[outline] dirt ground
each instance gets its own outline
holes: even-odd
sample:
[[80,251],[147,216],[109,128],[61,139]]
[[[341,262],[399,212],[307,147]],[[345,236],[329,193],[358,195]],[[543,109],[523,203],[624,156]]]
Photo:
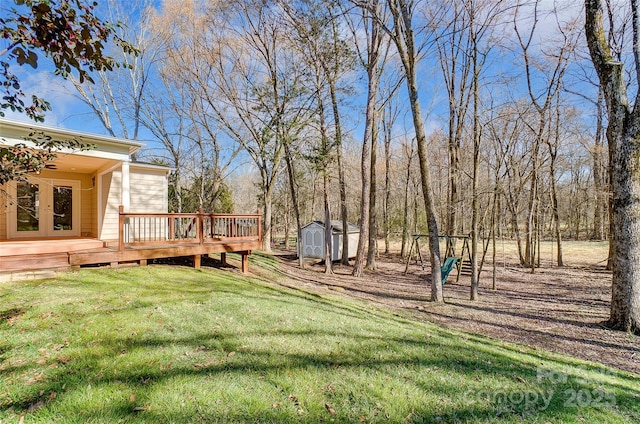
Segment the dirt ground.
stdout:
[[453,328],[562,353],[640,374],[640,337],[622,332],[609,330],[602,323],[609,317],[611,273],[605,270],[603,261],[589,261],[560,268],[544,264],[533,274],[510,261],[505,260],[496,267],[496,290],[492,290],[492,264],[485,265],[480,282],[480,301],[469,301],[470,276],[461,274],[457,283],[455,269],[444,287],[445,305],[437,305],[430,302],[429,267],[426,263],[425,270],[418,264],[412,261],[405,275],[405,264],[397,254],[378,257],[376,272],[367,272],[364,278],[351,277],[351,267],[334,265],[334,275],[324,275],[324,264],[308,263],[306,269],[300,270],[293,252],[281,251],[275,253],[283,265],[283,271],[291,277],[286,284],[312,291],[332,291],[340,294],[407,311],[416,317]]

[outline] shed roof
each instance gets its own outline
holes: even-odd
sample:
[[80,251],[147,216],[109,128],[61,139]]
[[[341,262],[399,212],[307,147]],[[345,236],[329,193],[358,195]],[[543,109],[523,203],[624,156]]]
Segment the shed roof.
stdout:
[[[341,220],[331,220],[331,228],[332,234],[343,234],[343,226]],[[359,233],[360,229],[357,225],[347,222],[348,233]],[[324,221],[316,220],[302,227],[303,229],[309,226],[314,225],[318,225],[324,228],[325,224]]]

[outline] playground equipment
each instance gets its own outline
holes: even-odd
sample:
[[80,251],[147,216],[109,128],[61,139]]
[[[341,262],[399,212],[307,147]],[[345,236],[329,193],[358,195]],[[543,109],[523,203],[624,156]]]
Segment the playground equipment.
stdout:
[[[445,284],[450,273],[455,266],[457,269],[456,283],[457,282],[463,269],[465,262],[470,264],[471,260],[469,245],[469,235],[439,235],[439,239],[445,239],[445,259],[441,267],[441,274],[442,284]],[[420,246],[420,239],[428,236],[424,234],[414,234],[405,269],[406,274],[415,250],[415,262],[420,264],[423,271],[425,267]],[[457,243],[460,239],[462,243],[459,254],[456,253]]]

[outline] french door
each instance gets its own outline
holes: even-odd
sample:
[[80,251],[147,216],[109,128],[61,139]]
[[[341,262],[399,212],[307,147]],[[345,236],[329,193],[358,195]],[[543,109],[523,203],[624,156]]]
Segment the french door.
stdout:
[[31,178],[27,181],[9,183],[9,197],[8,232],[9,238],[31,238],[72,237],[80,235],[80,181],[70,180]]

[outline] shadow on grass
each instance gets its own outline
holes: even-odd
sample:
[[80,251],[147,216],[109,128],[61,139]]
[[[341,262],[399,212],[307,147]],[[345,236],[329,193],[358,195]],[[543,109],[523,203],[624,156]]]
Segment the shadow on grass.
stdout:
[[[151,387],[186,377],[194,382],[222,375],[240,379],[252,374],[269,375],[273,379],[282,374],[315,373],[332,375],[346,373],[358,376],[371,373],[384,375],[391,380],[398,378],[425,393],[441,393],[442,398],[463,400],[452,411],[444,407],[406,410],[408,422],[444,422],[511,419],[539,414],[552,418],[582,416],[584,409],[571,409],[566,405],[573,390],[584,390],[595,398],[601,390],[614,396],[595,403],[596,408],[609,407],[611,398],[623,411],[635,403],[635,407],[629,414],[639,414],[640,391],[632,390],[633,379],[617,376],[627,383],[621,386],[600,381],[582,383],[584,388],[576,389],[574,378],[580,377],[580,368],[575,376],[570,373],[576,364],[536,356],[558,369],[556,380],[566,377],[566,381],[540,381],[540,368],[532,363],[517,363],[512,359],[517,350],[499,348],[485,340],[474,338],[461,342],[455,336],[444,333],[425,340],[361,335],[329,330],[307,331],[265,331],[243,334],[243,339],[261,338],[335,338],[349,340],[352,344],[339,352],[299,354],[276,352],[267,348],[244,348],[237,335],[228,333],[202,333],[187,337],[170,338],[166,337],[106,340],[100,343],[97,350],[108,354],[93,355],[88,354],[64,364],[58,363],[43,384],[34,384],[26,396],[4,405],[18,413],[36,412],[48,404],[52,406],[65,395],[88,385],[96,387],[122,385],[132,392],[143,392]],[[114,362],[134,351],[148,351],[151,358],[156,348],[175,344],[193,350],[204,349],[216,358],[215,362],[202,364],[182,363],[170,368],[161,360],[157,367],[138,364],[106,371],[102,364]],[[101,407],[94,414],[88,409],[77,413],[79,420],[96,420],[106,413],[108,417],[129,420],[150,422],[195,420],[198,411],[170,411],[136,410],[134,403],[121,400]],[[218,412],[224,416],[206,416],[211,421],[255,422],[259,421],[298,422],[304,417],[264,408],[259,416],[232,409]],[[431,378],[430,374],[453,376],[458,380],[473,382],[487,378],[503,382],[504,388],[473,384],[466,386],[440,378]],[[324,416],[321,410],[307,411],[311,423]],[[332,402],[339,404],[347,402],[348,394],[343,392],[341,400],[336,393]],[[232,359],[218,359],[222,353],[237,352]],[[344,422],[355,422],[357,417],[343,416]],[[593,367],[581,371],[598,372],[603,368]],[[371,388],[371,393],[358,393],[358,396],[371,396],[376,390]],[[354,390],[367,390],[364,384]],[[57,398],[49,399],[51,393],[57,393]],[[390,345],[395,347],[393,352],[386,351]]]
[[[140,407],[140,402],[112,395],[97,404],[88,401],[71,416],[58,416],[65,422],[125,421],[130,422],[314,422],[326,421],[347,422],[416,422],[516,421],[536,414],[567,423],[602,413],[614,421],[640,417],[640,397],[636,378],[621,373],[608,382],[605,367],[578,365],[575,361],[550,357],[538,352],[520,352],[521,347],[417,324],[354,304],[337,302],[301,291],[280,289],[217,276],[215,281],[197,283],[197,271],[166,277],[162,284],[144,281],[147,271],[116,272],[117,281],[95,279],[96,293],[113,290],[101,306],[77,318],[71,306],[61,305],[61,322],[70,316],[90,322],[107,313],[122,320],[138,310],[137,318],[144,319],[151,306],[164,307],[180,302],[219,301],[225,295],[239,301],[252,299],[276,302],[273,307],[286,315],[295,305],[333,318],[325,324],[300,328],[281,324],[258,329],[242,328],[238,332],[202,327],[189,333],[160,335],[149,332],[134,336],[120,332],[98,338],[88,346],[63,347],[42,363],[28,363],[14,367],[2,363],[3,376],[20,375],[40,368],[43,378],[20,388],[20,396],[0,398],[0,410],[29,415],[29,421],[43,422],[65,408],[68,398],[78,398],[90,388],[137,393],[143,399],[151,399],[153,392],[167,390],[186,391],[184,404]],[[305,375],[324,382],[345,381],[334,390],[312,395]],[[592,396],[590,405],[567,406],[568,396],[581,390]],[[254,409],[230,398],[234,388],[253,395]],[[354,319],[348,330],[330,323]],[[600,389],[614,397],[594,402]],[[283,399],[275,403],[260,398],[273,393]],[[133,300],[122,303],[117,298],[127,295]],[[330,414],[324,402],[331,403],[335,415]],[[229,387],[218,387],[217,381],[227,382]],[[212,387],[200,394],[198,386]],[[304,401],[305,395],[321,402]],[[16,342],[7,348],[22,348]],[[55,283],[64,287],[64,279]],[[189,400],[189,392],[198,393]]]

